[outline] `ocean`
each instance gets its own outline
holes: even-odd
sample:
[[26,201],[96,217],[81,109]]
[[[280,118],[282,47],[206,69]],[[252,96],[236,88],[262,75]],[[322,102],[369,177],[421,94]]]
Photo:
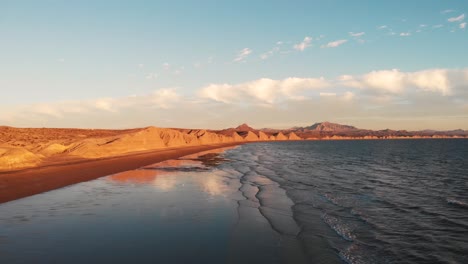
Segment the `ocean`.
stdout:
[[108,176],[6,203],[0,205],[0,263],[224,263],[468,263],[468,140],[458,139],[427,140],[375,140],[269,142],[247,144],[221,151],[211,151],[151,165],[140,169]]

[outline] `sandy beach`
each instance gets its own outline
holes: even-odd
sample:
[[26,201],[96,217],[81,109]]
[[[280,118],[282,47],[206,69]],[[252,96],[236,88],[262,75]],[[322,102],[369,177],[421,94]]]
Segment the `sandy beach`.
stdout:
[[208,150],[242,144],[242,142],[227,143],[197,146],[182,147],[159,150],[148,151],[115,157],[91,160],[85,159],[77,159],[65,161],[51,161],[39,167],[15,171],[5,172],[0,172],[0,203],[4,203],[13,200],[67,186],[73,184],[98,178],[104,176],[120,172],[139,168],[147,165],[188,155]]

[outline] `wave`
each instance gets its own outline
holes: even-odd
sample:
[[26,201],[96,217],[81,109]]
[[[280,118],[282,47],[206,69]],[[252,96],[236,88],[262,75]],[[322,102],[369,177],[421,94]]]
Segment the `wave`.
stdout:
[[335,217],[324,213],[322,216],[323,221],[329,226],[340,236],[344,239],[348,241],[352,241],[356,238],[349,227],[345,224]]
[[463,201],[458,200],[454,198],[447,198],[446,200],[448,204],[454,205],[466,208],[468,208],[468,203]]

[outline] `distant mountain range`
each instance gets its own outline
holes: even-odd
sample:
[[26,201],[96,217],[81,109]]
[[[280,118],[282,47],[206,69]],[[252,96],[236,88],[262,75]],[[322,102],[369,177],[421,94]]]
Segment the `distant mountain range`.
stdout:
[[[468,137],[468,131],[459,129],[446,131],[426,130],[417,131],[397,130],[386,129],[382,130],[373,130],[357,128],[353,126],[327,122],[319,122],[310,126],[300,127],[294,127],[282,130],[265,128],[260,130],[270,133],[282,131],[281,132],[286,133],[293,132],[302,138],[307,139],[352,138],[366,138],[370,139],[375,138],[375,139],[382,138],[420,138],[455,137]],[[252,128],[245,124],[238,126],[244,129],[247,127]]]
[[92,159],[112,157],[142,151],[150,151],[159,149],[217,144],[229,144],[247,142],[270,141],[305,140],[377,139],[401,139],[424,138],[468,138],[468,131],[464,130],[439,131],[429,130],[414,131],[398,130],[370,130],[357,128],[352,126],[327,122],[323,122],[304,127],[296,127],[282,130],[274,129],[255,129],[246,124],[222,130],[187,129],[150,127],[121,130],[88,129],[50,128],[19,128],[0,126],[0,171],[20,169],[42,165],[64,160],[81,159]]

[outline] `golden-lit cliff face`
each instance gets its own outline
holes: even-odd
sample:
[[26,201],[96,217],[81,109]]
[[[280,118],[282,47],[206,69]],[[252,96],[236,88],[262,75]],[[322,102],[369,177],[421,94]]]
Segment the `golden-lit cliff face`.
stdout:
[[[103,158],[124,155],[137,152],[172,148],[240,142],[270,141],[285,140],[308,140],[387,139],[443,138],[452,138],[467,137],[467,130],[460,134],[446,134],[436,131],[429,134],[425,132],[412,132],[387,130],[379,131],[365,130],[324,122],[308,127],[283,130],[273,130],[269,129],[259,130],[254,129],[245,124],[237,127],[218,131],[199,129],[178,129],[151,127],[121,130],[85,129],[26,128],[0,127],[0,171],[6,171],[38,166],[42,164],[49,164],[72,159],[90,159]],[[337,131],[331,131],[337,127]]]
[[76,158],[95,159],[129,154],[134,152],[191,146],[208,145],[235,142],[299,139],[296,135],[287,137],[281,133],[277,135],[269,135],[261,131],[238,131],[234,129],[223,131],[189,130],[149,127],[140,129],[124,130],[97,130],[75,129],[53,129],[17,128],[5,127],[0,130],[1,139],[0,144],[0,170],[11,170],[37,166],[46,161],[59,158]]

